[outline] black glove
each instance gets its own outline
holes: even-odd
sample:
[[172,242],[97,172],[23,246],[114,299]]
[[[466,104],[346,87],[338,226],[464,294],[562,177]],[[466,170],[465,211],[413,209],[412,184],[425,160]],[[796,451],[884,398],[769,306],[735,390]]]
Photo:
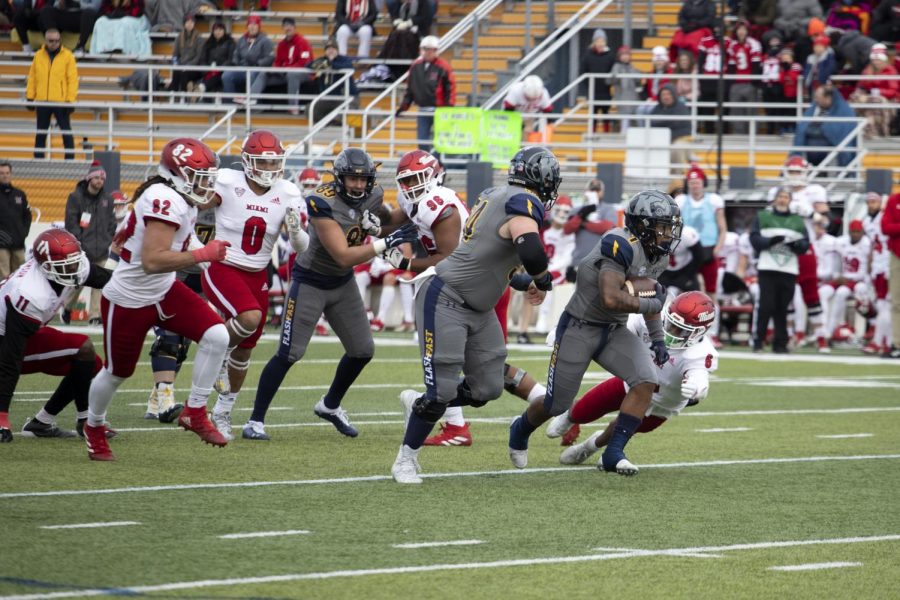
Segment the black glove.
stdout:
[[402,113],[406,112],[410,107],[409,105],[404,103],[400,105],[395,113],[395,117],[399,117]]
[[664,365],[669,359],[669,352],[663,340],[656,340],[651,343],[651,349],[654,354],[654,363],[658,366]]
[[565,277],[567,282],[573,283],[576,281],[577,271],[574,266],[569,266],[566,270]]
[[798,255],[805,254],[809,249],[809,242],[804,239],[799,239],[791,242],[787,244],[791,251]]
[[32,112],[36,109],[33,103],[35,101],[31,100],[27,100],[26,105],[27,110]]
[[661,303],[665,304],[667,297],[667,287],[656,281],[655,299],[659,300]]
[[597,210],[597,205],[593,204],[587,204],[580,209],[577,214],[583,219],[586,219]]
[[785,235],[777,235],[768,238],[770,248],[774,246],[782,243],[785,239]]
[[552,290],[553,284],[553,278],[549,271],[541,277],[533,280],[536,287],[539,290],[547,292]]
[[416,241],[418,238],[418,228],[413,222],[408,222],[390,234],[383,238],[383,240],[388,248],[392,248],[403,244],[404,243],[410,243]]

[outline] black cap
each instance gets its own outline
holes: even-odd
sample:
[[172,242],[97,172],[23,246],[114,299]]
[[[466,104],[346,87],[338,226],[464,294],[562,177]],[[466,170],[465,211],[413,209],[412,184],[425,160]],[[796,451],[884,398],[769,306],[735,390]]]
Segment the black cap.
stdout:
[[295,26],[296,24],[295,19],[291,17],[286,17],[282,19],[282,26],[287,25]]

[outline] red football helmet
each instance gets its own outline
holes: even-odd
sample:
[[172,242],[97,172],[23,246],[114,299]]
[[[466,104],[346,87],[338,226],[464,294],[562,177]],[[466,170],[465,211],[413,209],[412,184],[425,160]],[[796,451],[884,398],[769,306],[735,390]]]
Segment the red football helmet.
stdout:
[[805,186],[808,182],[808,176],[809,164],[807,160],[801,156],[797,155],[793,155],[787,159],[784,165],[782,175],[784,180],[787,185],[796,186]]
[[322,181],[316,169],[312,168],[304,168],[298,176],[297,180],[301,188],[301,191],[306,192],[314,190],[322,184]]
[[272,187],[275,183],[283,177],[286,157],[284,148],[279,137],[274,133],[268,130],[257,130],[250,133],[243,142],[241,155],[244,172],[247,178],[266,188]]
[[32,254],[41,271],[49,280],[64,286],[75,286],[79,284],[80,275],[86,276],[86,269],[89,269],[89,264],[81,259],[85,256],[80,244],[73,234],[63,229],[48,229],[41,233],[34,241],[32,248]]
[[706,294],[698,291],[683,292],[665,305],[663,312],[663,321],[666,346],[673,349],[685,348],[694,344],[701,340],[713,323],[716,315],[716,305]]
[[184,137],[171,140],[162,150],[158,172],[161,177],[173,183],[176,190],[188,199],[191,203],[199,208],[204,208],[211,204],[215,195],[214,189],[219,161],[218,156],[204,143],[197,139]]
[[111,196],[113,199],[113,204],[114,214],[117,221],[121,221],[127,214],[130,201],[127,195],[118,190],[111,192]]
[[437,158],[423,150],[415,150],[407,153],[403,156],[398,164],[396,178],[400,192],[412,203],[417,203],[423,196],[431,193],[440,183],[440,175],[443,170]]
[[550,211],[551,218],[553,222],[561,225],[566,223],[572,210],[572,204],[571,199],[567,196],[559,196],[555,203],[552,207]]

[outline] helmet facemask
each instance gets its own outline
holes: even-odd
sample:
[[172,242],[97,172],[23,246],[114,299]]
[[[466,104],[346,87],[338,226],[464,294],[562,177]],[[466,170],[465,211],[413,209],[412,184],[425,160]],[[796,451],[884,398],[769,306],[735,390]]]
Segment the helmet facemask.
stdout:
[[47,278],[49,280],[63,286],[68,287],[78,286],[80,282],[86,279],[89,266],[83,251],[74,252],[63,258],[55,260],[49,259],[39,262],[40,269]]
[[199,170],[186,166],[179,169],[182,176],[173,182],[179,192],[188,197],[193,205],[200,209],[206,208],[212,204],[216,194],[215,187],[218,171],[216,167],[205,170]]
[[284,154],[266,153],[259,155],[255,155],[244,152],[242,154],[242,163],[245,175],[250,180],[266,188],[270,188],[282,178],[284,174],[286,158]]
[[425,169],[414,171],[401,172],[396,178],[400,190],[408,201],[415,204],[423,197],[429,194],[437,187],[438,183],[434,167],[426,167]]
[[667,347],[671,349],[678,349],[690,347],[700,341],[709,329],[709,325],[701,325],[693,326],[687,323],[684,318],[673,309],[671,299],[663,309],[663,322],[664,340]]

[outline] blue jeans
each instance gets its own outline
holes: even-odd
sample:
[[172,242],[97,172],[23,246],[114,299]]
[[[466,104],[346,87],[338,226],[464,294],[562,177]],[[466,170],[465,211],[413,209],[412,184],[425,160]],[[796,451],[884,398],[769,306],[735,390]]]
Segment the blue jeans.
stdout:
[[[420,106],[420,113],[417,117],[417,139],[420,140],[418,148],[430,152],[432,148],[433,135],[432,134],[434,117],[433,112],[433,108],[422,109]],[[428,110],[426,114],[421,113],[422,110]],[[426,139],[427,142],[421,141]]]
[[[245,92],[247,88],[246,85],[246,71],[229,71],[222,74],[223,92],[228,93]],[[251,87],[255,80],[260,74],[260,72],[251,72],[250,79]]]

